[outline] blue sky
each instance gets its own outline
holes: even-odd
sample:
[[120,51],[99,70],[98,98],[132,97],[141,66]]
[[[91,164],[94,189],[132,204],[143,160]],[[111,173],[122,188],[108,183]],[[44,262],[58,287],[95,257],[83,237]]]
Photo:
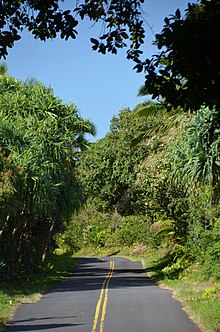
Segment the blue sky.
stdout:
[[[29,77],[33,77],[47,85],[53,88],[55,95],[67,103],[72,102],[77,106],[82,117],[90,119],[95,125],[97,133],[96,138],[89,138],[93,141],[104,137],[108,131],[111,118],[115,115],[124,107],[129,107],[132,109],[145,98],[137,97],[137,91],[144,81],[144,73],[138,74],[132,69],[134,64],[126,59],[124,50],[117,55],[102,55],[91,50],[90,37],[97,37],[100,30],[99,26],[91,27],[91,23],[87,22],[82,22],[78,28],[78,36],[77,40],[71,40],[67,42],[58,38],[56,40],[43,42],[34,39],[30,33],[25,32],[21,40],[15,43],[15,45],[10,51],[6,60],[8,67],[9,75],[25,81]],[[145,0],[143,7],[146,14],[145,18],[147,22],[152,28],[155,34],[162,30],[164,17],[174,13],[178,7],[183,12],[189,2],[198,2],[194,0]],[[154,36],[150,28],[146,26],[146,42],[143,48],[146,57],[150,57],[156,51],[151,44]],[[70,1],[66,1],[67,6]]]

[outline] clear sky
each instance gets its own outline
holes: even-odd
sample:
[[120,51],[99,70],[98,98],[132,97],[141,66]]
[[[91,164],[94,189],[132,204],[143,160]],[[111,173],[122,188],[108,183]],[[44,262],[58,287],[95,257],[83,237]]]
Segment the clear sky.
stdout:
[[[138,74],[132,69],[134,64],[126,59],[125,51],[121,51],[118,55],[102,55],[91,50],[90,37],[97,37],[100,30],[98,27],[91,27],[91,23],[82,22],[78,28],[78,36],[77,40],[71,40],[67,42],[58,38],[56,40],[43,42],[34,39],[30,33],[26,32],[21,40],[15,43],[15,45],[10,51],[6,60],[8,67],[8,72],[11,76],[25,81],[29,77],[33,77],[42,82],[47,86],[51,86],[55,94],[66,103],[73,102],[78,108],[82,117],[90,119],[95,125],[97,132],[96,138],[89,138],[92,140],[101,139],[108,131],[111,118],[115,115],[124,107],[129,107],[132,109],[145,98],[137,97],[137,92],[139,88],[144,82],[144,73]],[[163,21],[164,17],[174,13],[178,7],[183,13],[189,2],[197,2],[197,0],[145,0],[143,7],[148,25],[151,26],[154,33],[160,32],[163,26]],[[156,51],[151,44],[154,36],[150,28],[146,26],[146,42],[143,49],[146,57],[150,57]],[[67,7],[72,1],[68,0],[65,3]]]

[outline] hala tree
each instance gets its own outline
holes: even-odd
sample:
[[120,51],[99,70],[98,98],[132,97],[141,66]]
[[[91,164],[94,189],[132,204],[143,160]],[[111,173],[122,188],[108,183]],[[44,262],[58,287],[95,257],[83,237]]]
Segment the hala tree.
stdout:
[[75,164],[78,159],[81,146],[85,144],[85,140],[82,140],[83,133],[94,133],[93,125],[80,117],[77,109],[73,104],[67,105],[53,95],[53,91],[36,82],[23,83],[6,75],[0,78],[0,131],[1,161],[0,180],[1,196],[0,203],[1,207],[0,222],[0,262],[14,275],[18,275],[29,266],[32,268],[44,261],[53,235],[59,230],[63,222],[79,205],[82,200],[80,188],[75,176]]
[[197,113],[192,122],[186,126],[180,139],[175,142],[170,150],[171,150],[172,169],[173,177],[177,183],[184,183],[189,192],[196,191],[200,186],[204,189],[206,187],[212,188],[215,200],[218,200],[220,193],[220,162],[219,147],[220,141],[219,132],[219,128],[216,124],[216,116],[218,113],[215,109],[211,110],[206,107],[202,107]]

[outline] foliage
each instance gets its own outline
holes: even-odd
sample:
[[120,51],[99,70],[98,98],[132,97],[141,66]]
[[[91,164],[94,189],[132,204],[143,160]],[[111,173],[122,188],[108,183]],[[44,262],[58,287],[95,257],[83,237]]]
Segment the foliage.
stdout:
[[135,186],[136,172],[135,167],[142,161],[148,152],[143,144],[138,150],[130,144],[132,140],[143,125],[140,119],[135,119],[129,109],[123,109],[117,117],[113,117],[111,123],[109,133],[102,139],[93,144],[82,154],[80,164],[78,169],[79,177],[83,184],[86,196],[97,205],[98,209],[108,211],[116,209],[122,215],[127,215],[135,213],[136,208],[135,204],[136,198],[139,194],[138,190]]
[[213,232],[215,234],[213,234],[217,242],[214,242],[213,245],[208,247],[207,249],[207,253],[206,257],[207,259],[204,265],[206,269],[206,272],[209,277],[213,277],[217,279],[220,279],[220,236]]
[[215,109],[211,110],[207,108],[202,107],[197,113],[193,122],[186,127],[180,140],[173,145],[171,154],[173,162],[172,165],[172,169],[173,175],[177,182],[184,183],[189,190],[199,185],[212,187],[214,189],[214,195],[219,197],[219,178],[220,174],[219,149],[219,126],[217,121],[218,113]]
[[[173,127],[162,125],[167,122],[167,116],[161,117],[161,112],[156,112],[153,118],[148,114],[147,118],[140,118],[136,116],[136,110],[132,112],[124,108],[117,117],[113,117],[109,131],[105,138],[94,143],[82,154],[78,171],[78,177],[83,183],[84,193],[90,208],[79,212],[74,217],[59,241],[60,246],[72,248],[71,252],[82,246],[108,246],[109,242],[121,246],[131,246],[135,244],[159,245],[165,240],[170,243],[170,238],[166,238],[164,225],[167,220],[172,220],[172,240],[185,241],[188,226],[187,217],[188,206],[184,192],[170,180],[170,168],[167,148],[169,144],[176,136],[175,128],[177,121]],[[112,219],[107,216],[116,210],[115,209],[124,217],[117,223],[117,228],[112,233]],[[148,127],[144,142],[138,145],[132,144],[141,131],[145,131]],[[158,223],[163,224],[164,232],[155,232],[154,227]],[[164,128],[160,133],[158,129],[159,125]]]
[[[219,264],[220,246],[219,247],[220,239],[220,225],[219,208],[213,215],[209,218],[208,223],[203,221],[196,220],[190,227],[190,236],[188,240],[188,246],[190,250],[190,254],[201,264],[203,264],[204,268],[204,272],[207,278],[212,277],[216,279],[220,279],[220,268]],[[216,216],[218,212],[218,218]]]
[[83,207],[73,215],[64,232],[56,236],[56,242],[58,246],[58,251],[61,250],[72,254],[84,248],[93,248],[94,250],[98,248],[122,248],[125,246],[129,246],[140,244],[140,245],[149,244],[153,235],[150,229],[150,221],[144,216],[128,216],[122,217],[117,213],[109,213],[96,211],[94,207],[90,205],[90,206]]
[[116,213],[111,214],[97,211],[93,205],[82,206],[82,208],[74,214],[65,229],[63,233],[59,234],[56,238],[56,243],[60,249],[72,254],[84,248],[88,248],[109,247],[116,246],[118,243],[115,234],[119,228],[121,224],[121,216]]
[[18,174],[21,173],[21,170],[15,168],[12,164],[11,159],[12,155],[5,156],[5,152],[3,151],[1,147],[0,148],[0,206],[7,204],[8,201],[9,203],[14,194],[15,189],[13,184],[12,177],[15,179]]
[[117,231],[116,233],[116,237],[120,246],[120,247],[127,246],[131,246],[135,244],[149,244],[149,239],[151,235],[150,226],[150,221],[146,219],[146,217],[140,215],[138,216],[129,216],[123,217],[121,223],[120,227]]
[[101,22],[102,24],[101,33],[99,39],[91,38],[92,49],[102,53],[110,52],[116,54],[117,50],[127,46],[127,39],[130,43],[127,52],[127,58],[137,61],[141,53],[140,48],[144,41],[144,32],[141,5],[143,0],[134,1],[130,0],[125,0],[117,1],[113,0],[109,1],[104,0],[100,1],[90,0],[92,1],[82,1],[76,2],[75,8],[69,5],[67,10],[62,9],[65,4],[62,4],[62,0],[49,0],[45,5],[44,1],[25,0],[19,1],[17,0],[12,2],[4,0],[0,4],[0,29],[1,33],[0,42],[0,57],[6,57],[8,53],[8,48],[13,47],[15,41],[21,39],[21,31],[25,28],[32,33],[34,37],[44,41],[48,39],[54,39],[58,34],[63,39],[68,40],[69,38],[76,39],[78,32],[77,33],[78,20],[88,19],[94,23]]
[[4,63],[1,63],[0,68],[0,77],[5,75],[7,72],[7,68],[8,70],[6,62],[2,62]]
[[73,104],[67,105],[53,95],[53,90],[45,87],[40,83],[23,83],[6,75],[0,78],[0,144],[1,148],[0,159],[0,172],[1,194],[0,203],[1,207],[0,224],[0,254],[1,268],[10,276],[17,277],[28,269],[37,268],[43,262],[50,247],[53,234],[59,231],[64,219],[69,217],[74,209],[80,205],[82,198],[80,187],[75,176],[75,168],[81,146],[78,139],[86,132],[94,133],[92,124],[79,116],[77,108]]
[[150,59],[147,59],[144,67],[147,72],[145,84],[146,91],[154,98],[162,97],[168,107],[172,107],[176,108],[180,106],[187,109],[196,110],[203,105],[210,107],[212,109],[215,105],[218,111],[220,106],[219,93],[219,51],[217,46],[220,41],[219,18],[220,20],[220,1],[212,0],[201,0],[200,3],[189,4],[184,18],[178,9],[174,15],[164,19],[165,24],[161,33],[156,35],[155,44],[160,51]]
[[2,1],[0,5],[0,29],[1,33],[0,42],[0,57],[6,57],[8,53],[8,48],[13,47],[15,41],[21,39],[21,31],[26,28],[37,38],[41,40],[53,39],[58,35],[66,40],[70,38],[75,39],[77,34],[78,21],[87,19],[95,23],[101,23],[100,34],[98,38],[91,37],[92,49],[104,54],[108,52],[115,54],[123,47],[127,47],[127,57],[135,62],[135,69],[139,72],[146,71],[145,91],[154,98],[162,98],[167,107],[178,109],[180,106],[185,109],[198,110],[202,104],[212,108],[216,105],[219,110],[219,67],[218,58],[219,30],[220,4],[219,0],[202,0],[195,4],[189,4],[182,17],[179,9],[171,16],[164,19],[165,24],[161,33],[156,35],[155,44],[160,51],[150,59],[142,60],[142,47],[145,35],[144,22],[145,24],[144,12],[141,6],[144,0],[133,1],[129,0],[116,1],[112,0],[92,1],[79,1],[71,8],[61,1],[49,0],[46,5],[44,1],[23,1]]
[[[149,154],[139,166],[137,170],[138,174],[136,182],[136,186],[141,187],[143,192],[142,199],[144,202],[146,215],[151,219],[153,229],[157,238],[157,243],[161,243],[165,239],[167,234],[172,234],[173,239],[184,241],[187,233],[188,221],[188,204],[186,195],[181,184],[177,186],[171,177],[171,168],[174,158],[170,156],[169,149],[171,145],[175,142],[180,135],[183,126],[189,121],[190,117],[185,114],[180,110],[175,114],[167,114],[164,103],[156,103],[148,102],[136,107],[134,115],[140,117],[149,125],[146,131],[142,133],[142,138],[147,139],[147,146]],[[142,93],[145,94],[144,88],[142,88]]]
[[[169,143],[176,139],[178,126],[180,122],[174,121],[173,127],[166,125],[169,118],[162,105],[148,102],[137,106],[133,112],[126,109],[121,111],[118,117],[113,117],[110,128],[110,132],[103,139],[96,142],[83,153],[78,170],[78,177],[83,183],[84,192],[90,205],[101,211],[107,211],[111,213],[116,208],[118,213],[124,216],[117,231],[113,236],[115,241],[121,246],[130,246],[136,243],[155,245],[159,246],[166,238],[167,243],[171,239],[166,237],[165,233],[172,233],[172,241],[178,240],[185,243],[188,225],[188,204],[186,195],[182,187],[175,184],[170,177],[171,162],[168,150]],[[94,235],[94,241],[97,241],[97,234],[100,226],[93,208],[94,217],[90,215],[89,227]],[[109,234],[107,228],[101,231],[103,238],[101,242],[105,245],[104,233],[111,238],[113,234]],[[137,137],[145,131],[145,140],[137,145]],[[156,234],[151,226],[161,223],[161,229]],[[167,220],[172,220],[172,229],[167,230],[165,226]],[[138,112],[148,110],[144,117],[137,116]],[[94,227],[92,221],[95,216],[97,222]],[[70,242],[74,235],[70,233]],[[150,111],[153,107],[153,117]],[[186,116],[180,118],[186,121]],[[103,213],[103,218],[107,217]],[[73,228],[77,229],[76,224]]]

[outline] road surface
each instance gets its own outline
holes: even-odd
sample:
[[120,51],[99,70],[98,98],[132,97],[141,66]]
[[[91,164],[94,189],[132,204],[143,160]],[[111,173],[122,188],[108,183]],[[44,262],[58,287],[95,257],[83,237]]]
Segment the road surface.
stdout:
[[8,325],[5,332],[19,331],[72,332],[199,332],[200,330],[196,327],[183,310],[180,303],[174,300],[171,296],[171,292],[160,288],[150,279],[146,275],[140,262],[134,262],[124,258],[112,257],[105,258],[81,258],[78,266],[69,277],[58,284],[45,294],[39,302],[32,304],[23,304],[19,306],[12,320]]

